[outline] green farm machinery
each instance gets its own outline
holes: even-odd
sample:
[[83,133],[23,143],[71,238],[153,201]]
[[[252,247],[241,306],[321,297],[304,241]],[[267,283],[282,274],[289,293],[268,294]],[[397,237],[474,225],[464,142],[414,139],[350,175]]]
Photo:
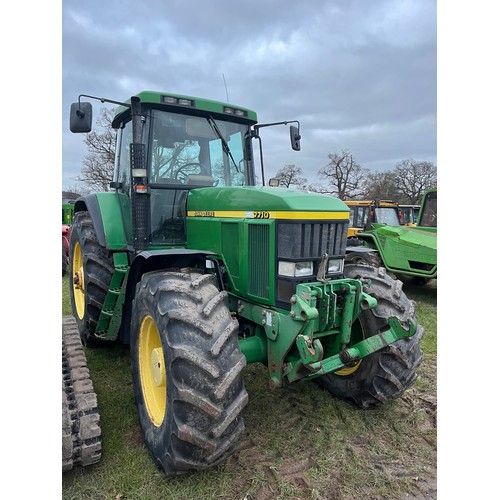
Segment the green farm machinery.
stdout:
[[[265,185],[261,141],[263,127],[289,125],[291,148],[300,150],[300,124],[296,121],[259,124],[254,111],[227,103],[174,94],[144,91],[124,102],[95,98],[118,106],[111,126],[118,129],[115,171],[110,191],[88,195],[76,200],[70,239],[70,291],[73,313],[82,342],[90,348],[119,342],[130,345],[134,395],[144,440],[157,466],[169,476],[209,468],[230,456],[244,430],[244,410],[249,397],[244,386],[243,370],[247,363],[262,363],[268,368],[270,388],[282,387],[294,382],[314,380],[334,396],[348,400],[364,408],[399,398],[414,382],[423,356],[419,345],[424,331],[415,318],[415,303],[407,298],[399,281],[391,278],[384,269],[355,264],[345,265],[349,209],[342,201],[328,196],[273,187]],[[91,129],[92,105],[80,98],[71,107],[70,130],[87,134]],[[256,186],[253,147],[255,140],[259,144],[262,186]]]
[[382,223],[373,223],[362,231],[356,233],[357,246],[351,245],[346,248],[346,262],[369,265],[375,267],[383,266],[403,282],[410,282],[414,284],[426,284],[429,280],[437,278],[437,190],[433,188],[424,193],[418,219],[416,225],[401,225],[396,222]]

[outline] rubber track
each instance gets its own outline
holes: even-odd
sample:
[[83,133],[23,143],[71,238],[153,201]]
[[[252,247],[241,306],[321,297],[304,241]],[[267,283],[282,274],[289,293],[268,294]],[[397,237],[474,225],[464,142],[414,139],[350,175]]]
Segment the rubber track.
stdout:
[[62,317],[62,472],[70,471],[75,466],[87,466],[98,462],[101,458],[102,438],[100,418],[96,396],[90,376],[86,358],[77,327],[76,322],[73,317]]

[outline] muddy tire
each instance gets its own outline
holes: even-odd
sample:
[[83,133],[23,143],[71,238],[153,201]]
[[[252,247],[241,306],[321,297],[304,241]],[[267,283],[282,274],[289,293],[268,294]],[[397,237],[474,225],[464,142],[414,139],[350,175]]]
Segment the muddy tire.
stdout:
[[383,266],[379,253],[374,251],[375,252],[350,252],[346,254],[345,260],[345,264],[354,264],[365,265],[377,268]]
[[406,284],[418,286],[423,286],[427,284],[430,280],[429,278],[417,276],[413,276],[402,274],[396,274],[397,279],[398,279],[404,283],[402,284]]
[[[320,377],[318,382],[334,396],[351,401],[362,408],[386,403],[401,396],[416,380],[418,366],[422,363],[423,355],[420,344],[424,330],[418,323],[416,333],[411,337],[400,340],[368,356],[352,366]],[[345,277],[359,279],[364,283],[363,290],[376,298],[378,303],[375,309],[363,311],[360,316],[353,325],[353,343],[376,334],[387,328],[389,317],[396,316],[401,322],[406,322],[411,318],[415,321],[415,303],[406,296],[402,289],[402,283],[391,278],[384,268],[373,268],[363,265],[346,265],[344,271]]]
[[158,467],[168,475],[178,475],[189,471],[206,469],[229,457],[244,429],[242,411],[249,399],[243,383],[242,372],[247,360],[241,353],[237,339],[238,323],[231,315],[228,306],[227,294],[218,290],[213,276],[186,272],[152,272],[144,275],[137,287],[132,307],[131,336],[132,377],[139,418],[145,441]]
[[96,327],[104,302],[114,270],[112,254],[99,244],[93,223],[88,212],[77,212],[74,217],[70,238],[69,278],[70,282],[70,293],[72,309],[82,341],[85,346],[94,347],[105,343],[94,335]]
[[67,273],[68,259],[63,245],[62,250],[62,276],[66,275]]
[[67,472],[75,466],[88,466],[96,463],[101,459],[102,439],[100,416],[96,396],[90,376],[84,351],[74,318],[65,316],[62,320],[62,471]]

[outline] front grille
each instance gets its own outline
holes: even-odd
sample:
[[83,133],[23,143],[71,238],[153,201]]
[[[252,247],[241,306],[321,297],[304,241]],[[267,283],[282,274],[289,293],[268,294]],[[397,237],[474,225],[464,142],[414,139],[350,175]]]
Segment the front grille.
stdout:
[[[347,242],[348,221],[328,222],[292,222],[280,221],[277,225],[276,235],[277,239],[277,251],[276,260],[301,261],[313,261],[313,275],[306,277],[292,277],[276,276],[276,304],[285,309],[290,309],[290,298],[295,292],[297,284],[317,281],[317,275],[321,259],[326,252],[331,258],[344,258]],[[341,273],[337,273],[337,277],[341,277]]]
[[320,258],[326,253],[330,256],[344,256],[346,247],[348,222],[304,222],[300,223],[292,222],[279,222],[277,229],[277,255],[278,259],[295,259]]
[[269,298],[269,224],[250,224],[248,228],[248,240],[249,244],[248,261],[248,290],[250,294],[264,298]]

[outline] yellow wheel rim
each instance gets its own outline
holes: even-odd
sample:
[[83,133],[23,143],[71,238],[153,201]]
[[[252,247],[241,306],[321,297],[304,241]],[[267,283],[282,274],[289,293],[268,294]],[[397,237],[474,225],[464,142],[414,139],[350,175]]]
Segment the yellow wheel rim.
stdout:
[[[351,339],[352,343],[355,343],[366,338],[361,324],[358,320],[352,325]],[[333,373],[336,375],[343,376],[347,376],[352,374],[356,372],[359,368],[363,360],[358,360],[360,361],[354,362],[351,366],[347,366]]]
[[163,422],[166,410],[166,396],[167,398],[165,360],[158,330],[152,317],[148,315],[143,318],[140,327],[138,342],[138,358],[141,388],[147,412],[152,423],[158,428]]
[[358,360],[353,366],[342,368],[342,369],[335,372],[335,375],[345,376],[350,375],[355,372],[356,372],[360,365],[362,361],[363,360]]
[[83,264],[83,259],[80,244],[77,242],[74,247],[73,251],[72,268],[73,290],[76,311],[79,318],[81,321],[83,319],[85,310],[85,288]]

